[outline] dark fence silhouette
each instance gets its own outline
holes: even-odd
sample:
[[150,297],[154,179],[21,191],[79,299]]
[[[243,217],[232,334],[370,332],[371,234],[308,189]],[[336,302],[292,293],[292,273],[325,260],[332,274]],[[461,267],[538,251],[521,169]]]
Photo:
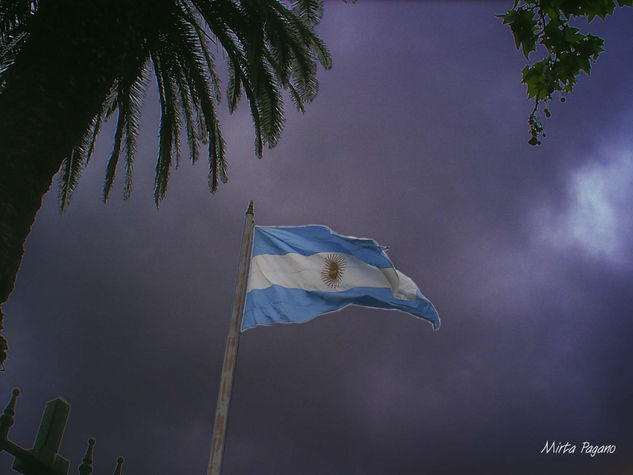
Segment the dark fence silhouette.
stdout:
[[[12,393],[11,399],[0,417],[0,451],[5,451],[14,456],[13,470],[24,475],[68,475],[70,462],[58,453],[70,411],[70,404],[60,397],[48,402],[45,408],[33,448],[25,449],[8,438],[9,430],[14,423],[16,401],[20,391],[16,387]],[[78,471],[80,475],[90,475],[93,470],[93,451],[95,442],[95,438],[89,438],[88,447]],[[119,457],[113,475],[122,475],[123,457]]]

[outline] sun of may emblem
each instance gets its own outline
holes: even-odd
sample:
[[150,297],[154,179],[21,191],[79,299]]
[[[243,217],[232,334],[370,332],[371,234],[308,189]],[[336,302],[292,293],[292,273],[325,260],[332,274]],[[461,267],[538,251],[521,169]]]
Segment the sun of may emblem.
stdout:
[[338,287],[342,280],[346,264],[344,259],[341,255],[331,254],[324,257],[324,266],[321,272],[322,281],[327,285],[332,288]]

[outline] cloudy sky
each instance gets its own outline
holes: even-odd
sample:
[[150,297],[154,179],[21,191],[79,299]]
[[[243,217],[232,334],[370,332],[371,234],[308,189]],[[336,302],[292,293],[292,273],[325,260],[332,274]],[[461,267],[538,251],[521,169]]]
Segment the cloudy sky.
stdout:
[[[373,238],[389,247],[390,258],[433,301],[442,318],[442,330],[402,313],[353,307],[303,324],[251,330],[241,340],[224,464],[226,474],[585,474],[621,474],[633,469],[633,374],[631,340],[633,333],[633,126],[632,9],[620,11],[605,24],[595,19],[590,30],[606,39],[606,49],[589,78],[583,77],[565,104],[554,102],[543,146],[530,148],[527,118],[532,106],[520,81],[524,60],[509,31],[497,17],[513,2],[360,2],[354,5],[328,1],[319,33],[333,52],[334,69],[320,72],[320,94],[301,116],[287,103],[287,125],[280,144],[259,160],[254,157],[252,124],[246,106],[222,121],[230,158],[229,181],[214,196],[207,193],[205,164],[184,164],[172,175],[166,199],[157,211],[151,195],[159,113],[153,88],[148,93],[132,198],[124,202],[120,180],[107,206],[99,200],[112,128],[106,128],[67,213],[60,217],[54,190],[47,195],[28,242],[15,290],[5,307],[5,332],[11,346],[0,399],[6,402],[14,385],[22,389],[11,439],[30,448],[46,401],[62,395],[73,405],[61,453],[77,468],[90,436],[96,437],[95,473],[112,473],[118,454],[126,457],[124,474],[205,474],[224,347],[234,290],[244,212],[253,198],[256,224],[269,225],[325,224],[342,234]],[[579,445],[574,455],[540,454],[547,440]],[[582,443],[617,445],[615,454],[591,457],[580,453]],[[9,473],[10,457],[0,456],[0,473]]]

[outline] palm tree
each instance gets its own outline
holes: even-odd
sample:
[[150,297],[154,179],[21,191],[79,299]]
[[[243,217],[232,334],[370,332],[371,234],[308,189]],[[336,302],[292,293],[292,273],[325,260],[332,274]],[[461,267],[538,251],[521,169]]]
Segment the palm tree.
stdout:
[[[1,0],[0,17],[0,304],[6,301],[14,285],[25,242],[45,194],[60,169],[59,199],[62,211],[66,209],[82,168],[89,161],[101,124],[116,112],[117,118],[112,150],[107,166],[102,199],[107,200],[117,169],[124,166],[125,196],[129,196],[142,97],[152,69],[158,87],[161,115],[153,199],[158,204],[165,196],[170,171],[179,161],[181,135],[186,137],[192,161],[197,161],[200,145],[205,143],[209,161],[209,187],[212,192],[227,179],[223,140],[215,111],[220,94],[211,48],[222,51],[228,65],[229,78],[226,91],[229,110],[233,112],[243,94],[249,103],[255,131],[255,153],[260,156],[265,145],[275,146],[284,125],[282,90],[287,90],[299,110],[317,94],[316,61],[328,68],[332,65],[328,51],[313,31],[321,16],[321,0],[299,0],[290,5],[278,0]],[[0,342],[0,364],[2,359],[3,338]]]

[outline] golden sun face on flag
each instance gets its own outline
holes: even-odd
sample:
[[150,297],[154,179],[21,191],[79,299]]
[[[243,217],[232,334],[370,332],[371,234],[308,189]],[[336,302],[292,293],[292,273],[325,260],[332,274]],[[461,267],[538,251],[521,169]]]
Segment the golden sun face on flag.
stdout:
[[342,279],[346,265],[345,260],[341,255],[331,254],[324,258],[324,266],[321,272],[321,280],[327,285],[332,288],[338,287]]

